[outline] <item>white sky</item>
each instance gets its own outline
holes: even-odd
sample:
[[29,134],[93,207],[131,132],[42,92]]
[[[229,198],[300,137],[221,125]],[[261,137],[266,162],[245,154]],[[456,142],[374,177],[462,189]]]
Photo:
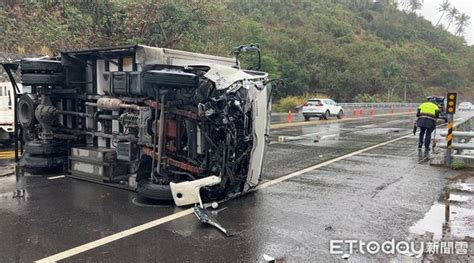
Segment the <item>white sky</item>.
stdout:
[[[465,13],[471,17],[471,25],[467,28],[464,36],[469,45],[474,45],[474,0],[450,0],[451,5],[457,8],[461,12]],[[445,0],[425,0],[424,3],[423,8],[420,13],[424,17],[429,20],[435,25],[438,21],[442,14],[437,11],[439,5]],[[441,23],[446,27],[450,22],[446,19],[444,17]],[[455,29],[454,22],[450,25],[449,31],[454,32]]]

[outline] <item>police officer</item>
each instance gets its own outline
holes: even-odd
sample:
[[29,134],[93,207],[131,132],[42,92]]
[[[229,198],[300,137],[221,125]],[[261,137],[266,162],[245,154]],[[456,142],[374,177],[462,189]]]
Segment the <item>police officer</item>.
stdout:
[[439,116],[439,109],[437,105],[433,102],[435,99],[431,97],[428,97],[426,102],[423,103],[418,107],[416,116],[418,117],[416,124],[420,129],[418,149],[421,149],[423,144],[425,145],[425,150],[428,151],[430,150],[431,135],[433,131],[436,127],[436,121]]

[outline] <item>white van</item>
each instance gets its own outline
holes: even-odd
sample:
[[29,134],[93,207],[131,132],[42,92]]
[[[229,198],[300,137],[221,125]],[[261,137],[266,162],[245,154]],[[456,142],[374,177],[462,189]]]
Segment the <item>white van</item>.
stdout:
[[[14,95],[13,88],[11,82],[0,82],[0,143],[7,145],[11,144],[13,141],[15,128],[14,121]],[[18,85],[21,90],[21,84],[18,84]]]

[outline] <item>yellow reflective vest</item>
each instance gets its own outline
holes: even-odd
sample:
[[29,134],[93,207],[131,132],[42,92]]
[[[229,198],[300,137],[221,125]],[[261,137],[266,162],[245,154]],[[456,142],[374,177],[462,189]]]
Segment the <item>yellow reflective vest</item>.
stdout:
[[439,107],[435,104],[431,102],[424,102],[418,107],[420,114],[421,115],[435,117],[437,112],[439,112]]

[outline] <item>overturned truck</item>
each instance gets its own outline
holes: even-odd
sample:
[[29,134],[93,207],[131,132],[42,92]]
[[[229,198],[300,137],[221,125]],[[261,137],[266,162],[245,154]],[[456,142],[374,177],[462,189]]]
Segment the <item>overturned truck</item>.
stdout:
[[[22,86],[31,86],[30,92],[18,95],[16,118],[21,130],[18,135],[24,144],[24,151],[17,165],[29,173],[65,172],[72,177],[136,190],[143,197],[159,200],[174,200],[177,206],[201,202],[201,198],[208,200],[224,199],[247,192],[256,186],[260,179],[269,119],[271,87],[266,73],[254,70],[241,70],[238,59],[199,54],[169,49],[137,45],[131,46],[63,52],[60,57],[53,59],[22,59],[20,64]],[[254,46],[241,46],[235,50],[236,58],[245,50],[259,50]]]

